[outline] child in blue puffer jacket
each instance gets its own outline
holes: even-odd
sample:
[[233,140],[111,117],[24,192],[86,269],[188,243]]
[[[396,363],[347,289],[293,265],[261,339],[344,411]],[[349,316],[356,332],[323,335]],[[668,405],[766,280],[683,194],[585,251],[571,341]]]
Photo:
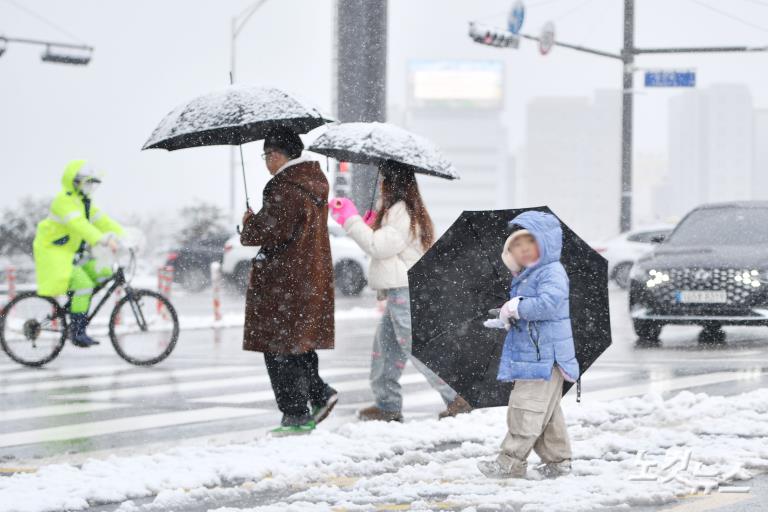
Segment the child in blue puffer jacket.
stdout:
[[543,461],[537,469],[546,477],[555,477],[569,473],[571,468],[571,446],[560,404],[564,379],[574,383],[579,377],[579,366],[576,358],[569,311],[569,280],[560,258],[562,247],[562,228],[557,218],[550,214],[536,211],[527,211],[514,218],[509,224],[514,230],[505,243],[501,258],[514,275],[510,287],[510,300],[501,307],[500,318],[508,327],[497,379],[501,381],[514,381],[507,414],[508,432],[501,446],[501,452],[495,460],[478,462],[478,468],[486,476],[496,478],[521,478],[525,476],[528,456],[533,449]]

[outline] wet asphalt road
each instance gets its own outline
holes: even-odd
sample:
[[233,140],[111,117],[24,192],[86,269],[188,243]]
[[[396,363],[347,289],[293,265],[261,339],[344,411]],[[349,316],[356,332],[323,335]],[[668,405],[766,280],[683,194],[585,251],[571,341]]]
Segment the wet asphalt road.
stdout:
[[[86,457],[154,451],[206,437],[222,442],[252,439],[255,434],[279,422],[261,355],[240,351],[241,328],[183,330],[177,349],[168,360],[154,368],[135,368],[119,359],[107,342],[94,349],[79,349],[68,345],[58,359],[39,371],[18,367],[2,353],[0,361],[0,467],[4,471],[35,468],[56,461],[77,463]],[[589,372],[600,378],[583,380],[583,400],[590,400],[590,392],[602,400],[655,390],[668,395],[684,389],[723,395],[736,394],[768,385],[768,328],[727,328],[728,342],[717,347],[698,345],[696,327],[668,327],[663,333],[660,348],[637,347],[626,310],[626,293],[615,288],[611,293],[612,321],[614,344]],[[338,298],[337,309],[342,312],[363,307],[364,317],[337,319],[337,350],[321,352],[321,372],[331,384],[341,389],[341,399],[335,414],[336,421],[352,418],[355,410],[369,403],[371,396],[367,384],[370,350],[376,323],[374,295],[367,290],[360,298]],[[435,415],[443,408],[438,396],[410,366],[404,377],[404,412],[408,421]],[[206,292],[194,295],[175,294],[173,301],[181,315],[211,315],[210,294]],[[755,490],[748,499],[711,510],[751,510],[751,503],[760,496],[766,503],[766,479],[755,479]],[[242,298],[232,291],[224,296],[224,312],[242,312]]]

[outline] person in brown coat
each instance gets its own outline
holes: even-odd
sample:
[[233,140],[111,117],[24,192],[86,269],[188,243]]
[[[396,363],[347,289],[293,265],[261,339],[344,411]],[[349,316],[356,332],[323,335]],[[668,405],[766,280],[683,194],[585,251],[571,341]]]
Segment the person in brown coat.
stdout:
[[262,209],[255,213],[249,209],[244,215],[241,243],[246,246],[261,246],[258,255],[254,258],[246,298],[243,350],[262,352],[279,410],[283,413],[281,426],[271,432],[276,435],[308,433],[331,412],[338,399],[337,392],[319,377],[317,350],[334,348],[334,294],[333,269],[327,225],[329,185],[317,161],[302,158],[303,143],[297,134],[285,127],[271,132],[265,139],[263,156],[269,171],[273,176],[264,188]]

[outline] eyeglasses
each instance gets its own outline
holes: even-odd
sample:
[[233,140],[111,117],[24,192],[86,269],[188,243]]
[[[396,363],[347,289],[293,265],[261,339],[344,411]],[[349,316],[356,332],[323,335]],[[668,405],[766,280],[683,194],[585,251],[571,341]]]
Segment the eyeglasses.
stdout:
[[268,156],[276,152],[273,150],[269,150],[271,151],[266,151],[261,155],[263,160],[266,160]]

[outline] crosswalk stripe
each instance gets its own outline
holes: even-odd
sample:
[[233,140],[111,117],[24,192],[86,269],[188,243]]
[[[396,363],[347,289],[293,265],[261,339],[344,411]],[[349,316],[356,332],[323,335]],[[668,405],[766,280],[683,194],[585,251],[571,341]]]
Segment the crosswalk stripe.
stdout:
[[[272,390],[264,390],[266,391],[247,392],[197,398],[188,400],[189,402],[202,403],[241,404],[251,403],[274,399],[274,395]],[[370,379],[360,379],[358,380],[342,381],[329,383],[333,388],[340,392],[361,390],[370,388]],[[426,384],[426,379],[420,374],[410,374],[401,376],[400,383],[403,385],[422,382]],[[366,370],[361,370],[360,374],[368,371]]]
[[[265,371],[263,375],[233,378],[186,382],[137,387],[131,387],[109,390],[62,394],[51,397],[56,399],[102,401],[186,392],[226,388],[240,386],[253,386],[268,383],[269,378]],[[336,368],[320,372],[322,377],[335,376],[368,372],[359,368]],[[255,373],[255,367],[250,370]]]
[[88,367],[82,367],[60,368],[55,369],[43,368],[32,370],[25,370],[18,367],[16,371],[6,372],[0,375],[0,385],[5,382],[15,381],[27,379],[35,379],[69,377],[89,377],[98,375],[130,370],[132,367],[124,363],[125,364]]
[[85,438],[101,435],[152,429],[187,424],[246,417],[273,412],[265,409],[217,407],[192,410],[144,415],[100,421],[79,423],[69,425],[4,434],[0,435],[0,447],[6,447],[37,443]]
[[111,403],[73,403],[68,404],[35,407],[31,408],[3,410],[2,415],[0,415],[0,422],[45,417],[84,413],[101,411],[129,407],[129,404]]
[[219,374],[244,373],[254,373],[256,367],[242,366],[209,366],[174,370],[157,369],[126,373],[92,377],[65,379],[50,378],[41,381],[15,384],[4,386],[0,382],[0,395],[7,394],[68,388],[112,385],[173,378],[179,378]]

